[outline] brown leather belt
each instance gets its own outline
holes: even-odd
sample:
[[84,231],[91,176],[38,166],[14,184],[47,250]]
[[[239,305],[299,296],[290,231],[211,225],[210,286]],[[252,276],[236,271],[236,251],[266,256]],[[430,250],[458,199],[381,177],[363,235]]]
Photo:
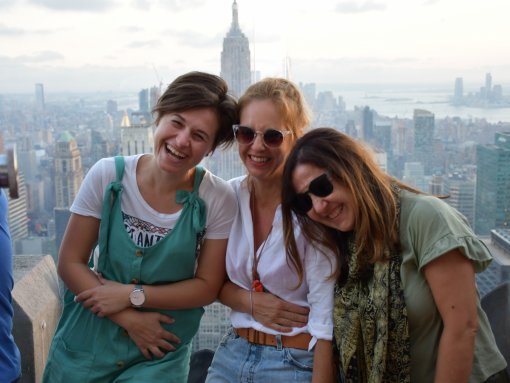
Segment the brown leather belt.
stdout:
[[[278,345],[277,339],[277,335],[268,334],[251,328],[236,328],[235,331],[238,335],[246,339],[248,342],[261,345],[276,346]],[[293,336],[289,336],[281,335],[281,343],[283,347],[290,348],[294,348],[308,350],[309,344],[312,338],[310,334],[306,333],[301,333]]]

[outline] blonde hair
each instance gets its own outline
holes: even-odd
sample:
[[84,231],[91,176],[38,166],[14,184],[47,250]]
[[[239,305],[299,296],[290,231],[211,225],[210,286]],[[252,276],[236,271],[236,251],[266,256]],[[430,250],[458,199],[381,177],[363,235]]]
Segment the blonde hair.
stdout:
[[306,103],[302,94],[298,87],[290,81],[282,78],[266,78],[251,85],[240,98],[238,102],[238,110],[240,111],[253,100],[264,100],[268,99],[275,103],[278,108],[286,127],[292,131],[294,140],[303,135],[304,131],[310,124],[310,113]]

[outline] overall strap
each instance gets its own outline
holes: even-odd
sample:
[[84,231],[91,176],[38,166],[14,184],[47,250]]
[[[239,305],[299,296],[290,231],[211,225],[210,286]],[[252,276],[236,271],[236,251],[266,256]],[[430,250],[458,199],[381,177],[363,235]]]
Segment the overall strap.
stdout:
[[109,235],[110,225],[110,221],[112,214],[112,208],[119,198],[122,192],[123,187],[122,184],[122,180],[125,165],[123,156],[115,156],[116,180],[111,182],[106,188],[104,193],[99,236],[99,258],[97,270],[100,272],[103,268],[106,254],[107,254]]
[[204,176],[206,171],[205,170],[202,166],[199,165],[195,167],[195,174],[194,181],[193,192],[199,193],[198,192],[198,190],[202,180]]
[[176,202],[185,205],[182,214],[189,209],[191,209],[193,228],[198,234],[205,229],[206,223],[206,206],[204,201],[200,198],[198,193],[200,184],[205,173],[205,169],[200,166],[196,166],[195,171],[193,191],[190,192],[182,190],[177,190],[176,195]]
[[123,181],[122,180],[125,166],[124,157],[122,156],[116,156],[115,159],[116,173],[117,177],[116,181],[119,182]]

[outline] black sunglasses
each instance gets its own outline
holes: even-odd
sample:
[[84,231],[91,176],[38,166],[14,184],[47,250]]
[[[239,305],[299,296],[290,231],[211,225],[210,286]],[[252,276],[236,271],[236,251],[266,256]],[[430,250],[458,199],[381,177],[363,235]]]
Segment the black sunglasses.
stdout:
[[329,195],[333,192],[333,186],[326,172],[311,181],[307,191],[302,193],[296,193],[293,199],[291,206],[296,213],[304,215],[308,213],[313,207],[313,203],[309,193],[321,198],[325,197]]
[[282,143],[285,136],[291,133],[291,131],[284,131],[270,128],[265,130],[262,132],[257,132],[252,128],[247,126],[235,124],[233,128],[234,135],[239,144],[246,145],[252,144],[254,142],[257,135],[262,135],[263,140],[264,144],[268,147],[279,147]]

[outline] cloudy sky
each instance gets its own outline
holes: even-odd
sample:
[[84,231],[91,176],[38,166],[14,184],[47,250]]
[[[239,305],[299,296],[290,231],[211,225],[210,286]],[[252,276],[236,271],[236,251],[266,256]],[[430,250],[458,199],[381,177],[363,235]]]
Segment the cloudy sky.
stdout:
[[[250,41],[253,67],[264,76],[282,76],[284,57],[290,58],[293,81],[346,84],[375,83],[453,83],[455,77],[462,76],[466,83],[481,84],[486,72],[491,72],[495,83],[510,83],[510,45],[509,0],[238,0],[240,26]],[[59,91],[132,91],[159,83],[168,84],[175,76],[190,70],[202,70],[219,74],[222,41],[230,25],[232,0],[0,0],[0,93],[33,93],[34,83],[44,82],[46,92]]]

